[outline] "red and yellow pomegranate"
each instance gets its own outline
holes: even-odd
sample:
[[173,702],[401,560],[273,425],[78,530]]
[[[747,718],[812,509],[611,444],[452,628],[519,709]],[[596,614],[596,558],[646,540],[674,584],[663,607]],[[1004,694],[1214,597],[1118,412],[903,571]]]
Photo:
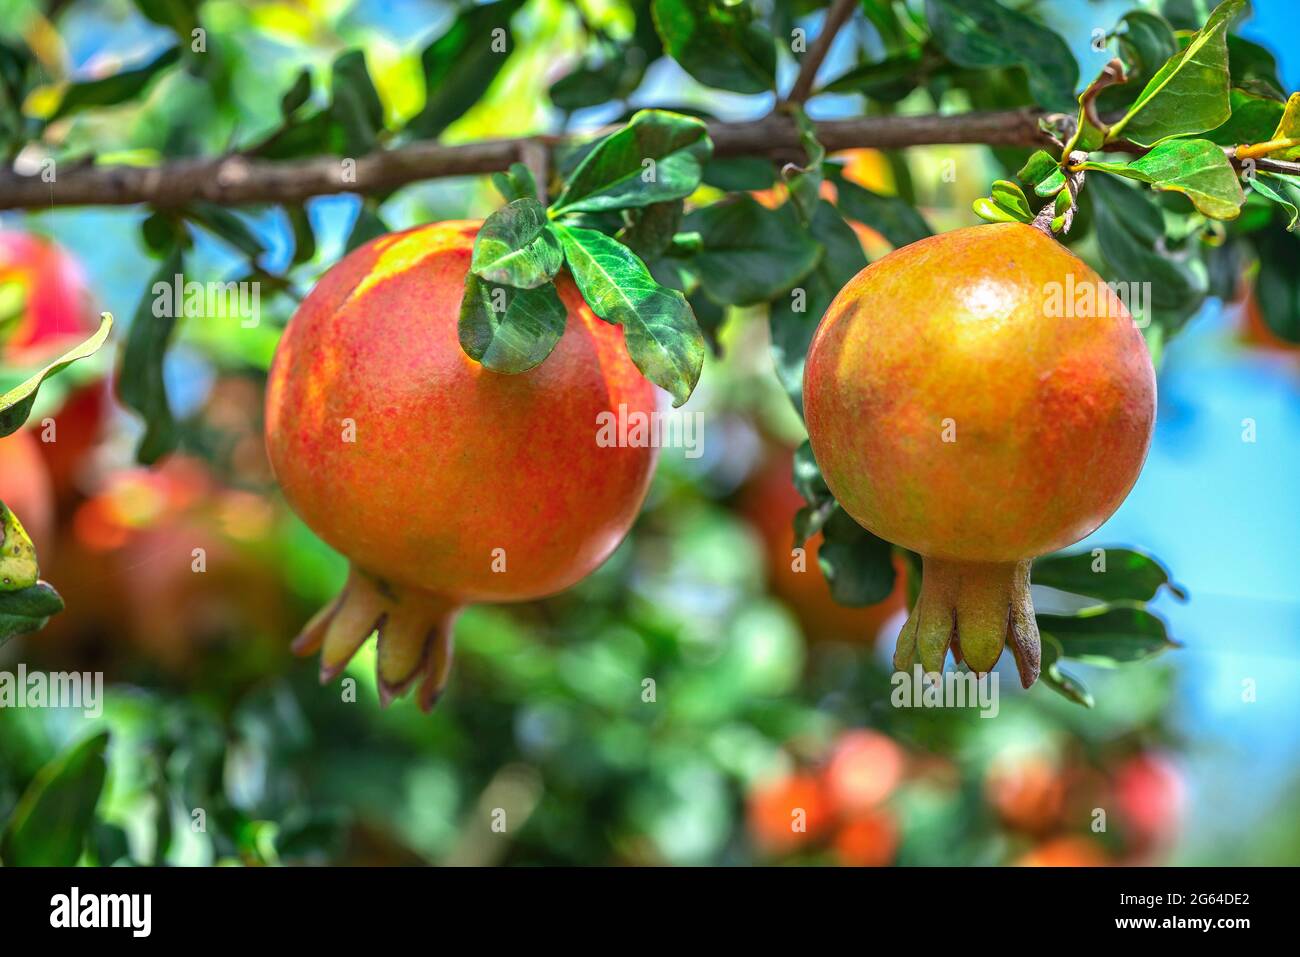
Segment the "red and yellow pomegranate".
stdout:
[[20,307],[14,315],[0,316],[0,354],[15,365],[30,363],[59,353],[86,337],[97,325],[97,317],[80,265],[59,246],[42,238],[22,232],[0,232],[0,286],[11,287],[19,293],[13,305]]
[[1019,223],[966,228],[921,240],[880,259],[859,273],[833,300],[810,346],[805,376],[805,414],[813,450],[828,485],[847,512],[872,533],[924,556],[922,586],[916,606],[899,637],[894,666],[909,671],[918,660],[928,673],[941,672],[948,650],[979,674],[992,669],[1009,641],[1026,688],[1039,675],[1039,639],[1028,588],[1031,558],[1072,544],[1090,533],[1115,511],[1135,482],[1149,447],[1155,415],[1155,379],[1148,352],[1125,306],[1092,269],[1043,232]]
[[568,310],[567,329],[548,359],[528,372],[508,376],[487,370],[463,353],[457,337],[458,313],[478,222],[447,222],[381,237],[353,251],[327,273],[301,305],[279,344],[267,390],[266,433],[270,463],[289,503],[316,533],[351,560],[351,575],[340,597],[312,620],[294,643],[299,654],[321,649],[323,682],[335,676],[372,632],[378,631],[378,683],[385,703],[423,677],[419,702],[427,711],[443,690],[451,658],[450,622],[465,603],[519,601],[546,596],[570,586],[596,568],[624,537],[639,510],[653,470],[653,448],[598,446],[598,415],[603,412],[649,415],[655,408],[656,392],[628,358],[621,329],[595,318],[566,275],[558,278],[559,293]]

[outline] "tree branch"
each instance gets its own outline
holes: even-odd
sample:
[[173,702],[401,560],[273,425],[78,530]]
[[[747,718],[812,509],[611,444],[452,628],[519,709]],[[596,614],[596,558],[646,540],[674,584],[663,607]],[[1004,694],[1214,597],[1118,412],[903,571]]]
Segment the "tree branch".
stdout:
[[[567,141],[567,137],[541,136],[451,145],[421,142],[356,158],[354,168],[338,157],[319,157],[298,161],[266,161],[235,155],[204,159],[176,160],[157,167],[81,166],[56,170],[55,183],[9,170],[0,171],[0,209],[34,209],[55,206],[147,204],[157,208],[178,208],[200,199],[224,205],[300,202],[316,195],[381,192],[419,181],[442,177],[484,174],[503,170],[538,145],[550,148]],[[830,152],[857,147],[892,149],[931,144],[977,144],[1030,147],[1050,145],[1051,137],[1039,128],[1040,113],[1031,109],[946,115],[872,117],[816,123],[819,139]],[[773,114],[755,122],[709,123],[716,156],[767,156],[779,161],[803,157],[798,130],[789,115]]]
[[797,77],[787,98],[788,102],[804,103],[812,93],[816,75],[829,50],[836,35],[851,16],[857,5],[857,0],[835,0],[825,16],[819,33],[803,60]]

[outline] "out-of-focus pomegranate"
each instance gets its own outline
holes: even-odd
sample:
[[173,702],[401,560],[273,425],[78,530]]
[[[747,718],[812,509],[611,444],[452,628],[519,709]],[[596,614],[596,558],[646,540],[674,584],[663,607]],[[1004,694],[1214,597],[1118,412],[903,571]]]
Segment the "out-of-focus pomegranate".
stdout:
[[827,789],[833,806],[839,814],[848,816],[863,815],[877,807],[892,794],[902,777],[904,769],[904,755],[900,747],[890,738],[875,731],[857,730],[843,735],[838,741],[826,770]]

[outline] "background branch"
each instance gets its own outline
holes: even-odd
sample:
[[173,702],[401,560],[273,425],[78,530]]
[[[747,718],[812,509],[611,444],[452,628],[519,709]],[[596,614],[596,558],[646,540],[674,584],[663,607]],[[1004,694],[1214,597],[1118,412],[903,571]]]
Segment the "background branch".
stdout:
[[[108,166],[72,166],[57,170],[54,184],[8,170],[0,171],[0,209],[33,209],[53,206],[149,204],[160,209],[182,207],[198,199],[224,205],[298,202],[317,195],[381,192],[426,179],[498,172],[539,146],[551,148],[570,139],[565,137],[543,136],[447,145],[424,142],[358,157],[352,170],[339,157],[319,157],[298,161],[263,161],[235,154],[217,158],[176,160],[156,167]],[[948,115],[870,117],[817,123],[818,137],[830,152],[859,146],[891,149],[930,144],[979,144],[1029,147],[1050,145],[1051,137],[1039,129],[1040,113],[1029,109]],[[789,115],[773,114],[758,121],[708,124],[716,156],[765,156],[781,160],[803,157],[798,130]]]
[[812,93],[816,75],[830,48],[836,35],[852,15],[857,6],[857,0],[836,0],[826,14],[820,31],[802,62],[799,74],[787,98],[789,102],[804,103]]

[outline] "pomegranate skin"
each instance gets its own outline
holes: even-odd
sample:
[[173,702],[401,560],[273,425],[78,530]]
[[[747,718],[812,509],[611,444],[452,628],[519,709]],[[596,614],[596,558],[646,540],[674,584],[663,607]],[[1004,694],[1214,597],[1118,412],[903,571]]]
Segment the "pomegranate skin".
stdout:
[[[325,612],[366,633],[329,642],[329,620],[312,622],[295,647],[305,651],[324,644],[323,678],[336,673],[382,614],[389,632],[411,632],[399,639],[380,628],[381,688],[387,698],[405,686],[414,649],[385,677],[385,644],[417,645],[425,639],[426,617],[446,621],[467,602],[528,600],[563,590],[594,570],[618,545],[638,514],[652,474],[655,452],[649,447],[601,447],[597,443],[599,413],[651,414],[656,408],[656,391],[629,360],[620,329],[596,318],[565,274],[556,279],[568,312],[566,331],[547,360],[518,376],[493,373],[465,355],[458,341],[457,319],[478,222],[447,222],[380,237],[350,253],[326,274],[296,312],[279,345],[269,377],[266,404],[266,442],[272,467],[290,505],[319,536],[352,560],[353,575],[341,602]],[[353,422],[356,441],[346,440]]]
[[1080,540],[1101,525],[1119,506],[1137,479],[1149,447],[1155,418],[1155,376],[1146,347],[1126,308],[1092,269],[1043,232],[1023,224],[995,224],[960,229],[904,246],[862,270],[834,299],[813,338],[805,369],[805,415],[812,447],[828,486],[849,514],[874,534],[926,557],[919,610],[905,628],[895,664],[910,668],[908,641],[914,642],[928,671],[940,669],[958,611],[971,626],[953,648],[977,671],[989,670],[999,657],[1010,620],[1022,633],[1015,649],[1026,685],[1037,675],[1038,639],[1028,595],[1028,560]]

